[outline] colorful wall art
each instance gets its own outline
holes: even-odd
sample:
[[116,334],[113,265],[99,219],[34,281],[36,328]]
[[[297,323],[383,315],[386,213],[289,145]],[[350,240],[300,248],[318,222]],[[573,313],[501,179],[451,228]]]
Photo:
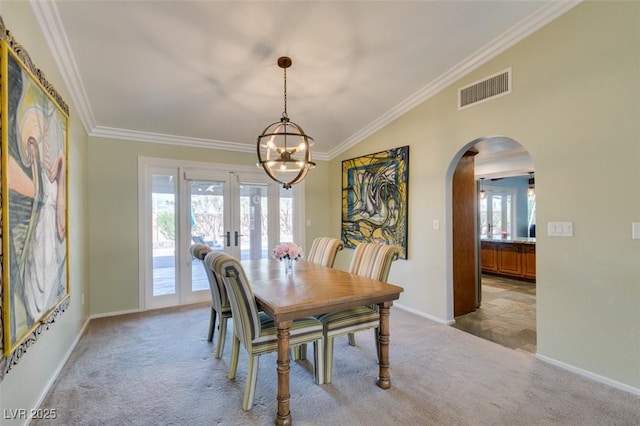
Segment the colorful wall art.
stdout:
[[400,258],[407,259],[408,208],[409,146],[405,146],[342,161],[342,227],[341,238],[347,248],[352,248],[360,243],[368,242],[397,245],[401,248]]

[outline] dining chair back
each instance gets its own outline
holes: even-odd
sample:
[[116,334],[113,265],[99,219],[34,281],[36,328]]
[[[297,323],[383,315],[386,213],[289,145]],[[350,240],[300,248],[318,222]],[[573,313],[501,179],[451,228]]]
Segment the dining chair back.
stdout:
[[224,350],[228,320],[232,315],[231,309],[223,283],[218,278],[205,261],[207,255],[213,251],[209,246],[202,244],[193,244],[190,248],[191,255],[195,258],[201,260],[208,280],[211,296],[211,309],[208,336],[207,340],[212,343],[216,324],[217,315],[220,318],[215,357],[220,359]]
[[361,243],[356,248],[349,269],[350,273],[385,282],[387,281],[392,262],[398,258],[399,252],[399,248],[395,246],[371,243]]
[[[243,405],[243,410],[248,410],[252,407],[255,390],[259,360],[260,355],[278,350],[277,326],[267,314],[259,311],[254,294],[241,263],[235,258],[222,252],[212,252],[206,256],[205,260],[223,281],[230,301],[234,322],[234,335],[229,375],[229,379],[235,378],[239,356],[240,342],[248,352],[248,366]],[[314,343],[314,366],[316,383],[322,384],[324,363],[323,354],[323,325],[318,319],[311,317],[294,320],[290,328],[289,343],[291,347],[306,343]]]
[[191,245],[190,250],[191,256],[203,262],[205,255],[212,251],[210,247],[208,245],[197,243]]
[[306,259],[308,262],[330,267],[332,268],[338,251],[342,250],[344,246],[343,242],[339,239],[327,237],[316,237],[313,242],[311,248],[307,254]]
[[[374,332],[378,359],[380,358],[378,335],[379,323],[379,313],[377,305],[368,305],[322,315],[318,318],[322,321],[325,340],[325,383],[331,383],[332,377],[333,343],[334,337],[345,334],[349,334],[349,344],[355,347],[355,332],[373,328]],[[361,243],[356,248],[348,271],[353,274],[385,282],[387,281],[392,262],[398,258],[399,248],[395,246],[371,243]]]

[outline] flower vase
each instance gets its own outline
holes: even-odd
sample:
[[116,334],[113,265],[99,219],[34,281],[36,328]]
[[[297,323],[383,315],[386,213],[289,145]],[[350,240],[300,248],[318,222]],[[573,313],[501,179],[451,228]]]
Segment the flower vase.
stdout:
[[293,265],[295,261],[293,259],[289,258],[285,258],[281,260],[283,260],[285,271],[287,273],[291,273],[293,270]]

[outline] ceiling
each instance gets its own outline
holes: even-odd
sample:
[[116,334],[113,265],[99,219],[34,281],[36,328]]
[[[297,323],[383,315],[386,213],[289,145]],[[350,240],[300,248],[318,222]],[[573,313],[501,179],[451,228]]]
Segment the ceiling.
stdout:
[[554,1],[138,1],[55,1],[31,3],[70,92],[77,110],[71,112],[71,121],[79,120],[90,135],[115,138],[254,152],[256,138],[268,124],[279,120],[283,109],[283,72],[276,63],[278,56],[289,55],[294,62],[287,72],[288,116],[315,139],[314,156],[317,160],[333,158],[486,61],[571,8],[576,2]]

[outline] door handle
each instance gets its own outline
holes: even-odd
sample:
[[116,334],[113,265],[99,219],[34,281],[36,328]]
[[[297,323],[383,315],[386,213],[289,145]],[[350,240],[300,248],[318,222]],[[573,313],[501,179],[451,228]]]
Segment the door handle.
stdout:
[[235,242],[235,246],[238,246],[239,244],[239,237],[241,237],[245,235],[243,234],[239,234],[238,231],[235,231],[234,234]]
[[228,230],[226,233],[226,246],[229,247],[230,245],[230,233]]

